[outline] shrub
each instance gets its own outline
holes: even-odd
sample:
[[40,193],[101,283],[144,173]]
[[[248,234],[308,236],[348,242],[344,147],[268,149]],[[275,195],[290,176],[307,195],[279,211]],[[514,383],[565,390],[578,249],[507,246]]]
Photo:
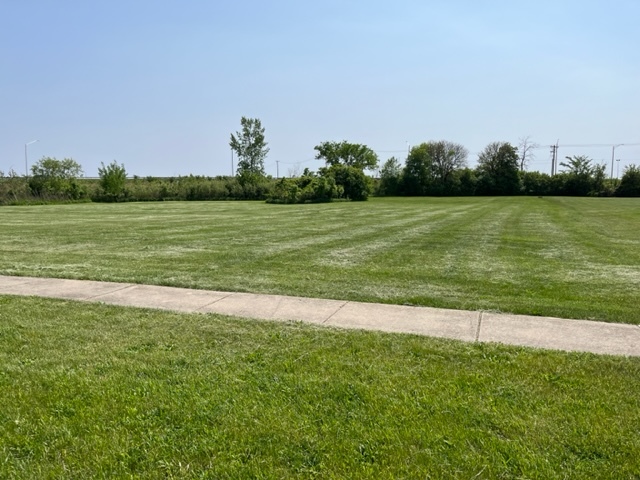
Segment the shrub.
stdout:
[[525,195],[529,195],[540,196],[558,194],[553,190],[554,186],[552,179],[552,177],[548,174],[535,171],[529,172],[521,172],[521,176],[522,190]]
[[112,163],[106,166],[101,161],[101,166],[98,170],[100,181],[100,187],[107,200],[115,201],[124,195],[125,191],[126,175],[126,171],[123,164],[119,165],[114,160]]
[[640,197],[640,167],[636,165],[628,165],[625,169],[620,183],[615,191],[615,196],[626,197]]
[[268,203],[283,203],[287,204],[300,203],[307,203],[328,202],[341,196],[342,189],[337,186],[334,179],[330,177],[321,177],[308,175],[298,178],[283,178],[277,181],[273,190],[267,199]]
[[27,200],[30,196],[30,190],[26,178],[19,176],[12,168],[5,176],[4,172],[0,172],[0,204],[18,203]]
[[367,199],[372,190],[372,182],[370,178],[365,175],[363,171],[355,167],[340,165],[334,165],[328,168],[322,168],[320,171],[322,177],[332,178],[337,186],[342,187],[342,197],[355,201],[363,201]]
[[475,195],[478,181],[475,171],[469,168],[464,168],[453,172],[454,179],[454,183],[456,190],[451,194],[462,196],[471,196]]
[[78,183],[77,178],[82,176],[82,169],[80,165],[72,159],[68,159],[58,160],[54,158],[45,157],[30,167],[32,171],[32,176],[29,180],[29,187],[33,195],[45,199],[65,199],[78,200],[87,197],[87,189]]

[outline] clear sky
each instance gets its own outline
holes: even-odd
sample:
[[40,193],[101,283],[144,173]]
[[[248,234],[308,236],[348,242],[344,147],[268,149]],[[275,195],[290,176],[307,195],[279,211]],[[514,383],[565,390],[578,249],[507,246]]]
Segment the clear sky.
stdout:
[[[281,176],[306,168],[317,169],[313,146],[328,139],[368,144],[385,160],[393,155],[404,161],[408,145],[443,139],[460,143],[469,149],[472,167],[478,154],[491,141],[517,142],[523,135],[542,145],[529,169],[550,172],[549,145],[559,140],[561,155],[586,154],[610,167],[612,144],[640,142],[640,0],[493,1],[489,0],[300,1],[130,0],[0,0],[0,170],[24,173],[24,144],[39,139],[29,147],[29,164],[43,157],[72,158],[82,164],[86,176],[96,176],[100,162],[123,162],[130,176],[224,175],[231,173],[230,134],[240,129],[240,116],[257,117],[262,121],[271,150],[265,163],[267,172],[275,176],[277,160]],[[640,164],[640,146],[622,146],[616,149],[621,171],[627,163]],[[600,147],[563,147],[563,145],[604,145]]]

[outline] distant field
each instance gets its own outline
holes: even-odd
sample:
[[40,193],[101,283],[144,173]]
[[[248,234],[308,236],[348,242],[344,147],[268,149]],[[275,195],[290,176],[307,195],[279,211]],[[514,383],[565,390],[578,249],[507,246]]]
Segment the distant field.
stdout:
[[125,281],[231,291],[270,293],[468,309],[481,309],[640,324],[640,199],[562,198],[431,198],[373,199],[367,202],[287,206],[247,202],[94,204],[0,208],[0,274]]
[[470,479],[476,478],[629,479],[640,476],[640,359],[545,351],[485,344],[472,344],[407,335],[323,329],[308,325],[261,322],[199,314],[189,315],[55,300],[0,296],[0,478],[32,479],[49,478],[148,478],[203,479],[273,478]]

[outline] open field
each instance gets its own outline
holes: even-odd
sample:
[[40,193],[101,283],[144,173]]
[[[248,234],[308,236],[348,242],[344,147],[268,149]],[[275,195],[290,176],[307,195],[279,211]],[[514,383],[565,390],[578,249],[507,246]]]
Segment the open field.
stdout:
[[0,296],[0,478],[345,478],[637,478],[640,474],[640,359],[550,352],[483,344],[469,344],[404,335],[322,329],[307,325],[248,321],[211,315],[190,315],[53,300]]
[[256,292],[465,309],[480,309],[640,324],[640,199],[564,198],[429,198],[373,199],[369,202],[286,206],[247,202],[94,204],[0,208],[0,274],[25,275],[136,282],[230,291]]

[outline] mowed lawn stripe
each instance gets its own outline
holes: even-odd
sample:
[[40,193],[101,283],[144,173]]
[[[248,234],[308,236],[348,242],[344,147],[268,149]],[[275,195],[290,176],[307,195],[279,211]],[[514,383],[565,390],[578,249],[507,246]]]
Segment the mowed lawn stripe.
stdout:
[[561,198],[374,198],[367,202],[305,205],[269,205],[257,202],[184,202],[8,207],[0,208],[0,273],[121,281],[221,290],[269,293],[402,304],[406,303],[451,308],[477,309],[634,323],[640,323],[640,245],[637,233],[640,222],[640,204],[637,199]]
[[[404,251],[415,242],[450,228],[453,223],[459,221],[456,210],[431,209],[423,211],[410,211],[402,212],[394,218],[388,218],[382,223],[373,212],[364,225],[360,225],[353,229],[348,224],[344,225],[344,234],[340,243],[347,246],[334,245],[332,249],[321,256],[319,264],[327,256],[331,259],[342,256],[352,260],[344,263],[339,262],[336,266],[341,267],[349,264],[366,268],[374,268],[381,263],[381,259],[385,257],[386,252]],[[393,266],[401,269],[407,258],[402,258]]]

